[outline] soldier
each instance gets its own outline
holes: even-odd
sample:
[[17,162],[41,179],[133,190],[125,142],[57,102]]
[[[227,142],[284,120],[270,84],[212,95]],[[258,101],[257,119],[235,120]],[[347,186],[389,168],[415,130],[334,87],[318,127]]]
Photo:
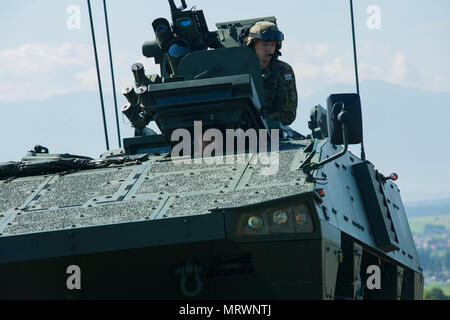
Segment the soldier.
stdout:
[[295,77],[292,67],[288,64],[277,59],[281,55],[280,51],[284,38],[283,33],[279,31],[277,27],[273,22],[261,21],[251,27],[246,41],[245,46],[253,48],[261,63],[265,97],[265,104],[262,108],[263,117],[267,119],[275,119],[286,125],[293,123],[296,117],[297,102],[298,100],[296,86]]

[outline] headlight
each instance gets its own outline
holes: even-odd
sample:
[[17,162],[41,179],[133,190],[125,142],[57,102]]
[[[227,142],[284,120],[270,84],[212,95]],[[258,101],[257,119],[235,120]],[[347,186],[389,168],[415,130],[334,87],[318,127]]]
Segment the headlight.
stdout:
[[288,215],[286,212],[279,210],[280,211],[276,211],[273,215],[273,222],[277,225],[283,225],[287,223],[288,221]]
[[314,226],[308,203],[302,203],[297,205],[262,209],[255,209],[248,213],[241,214],[237,221],[234,232],[234,236],[244,236],[258,235],[281,234],[308,233],[314,232]]
[[312,218],[309,211],[309,207],[305,204],[302,204],[297,207],[296,207],[294,215],[295,223],[295,231],[300,233],[305,232],[313,232],[314,228]]
[[248,220],[248,225],[251,229],[256,231],[261,229],[263,225],[263,220],[258,216],[251,216]]

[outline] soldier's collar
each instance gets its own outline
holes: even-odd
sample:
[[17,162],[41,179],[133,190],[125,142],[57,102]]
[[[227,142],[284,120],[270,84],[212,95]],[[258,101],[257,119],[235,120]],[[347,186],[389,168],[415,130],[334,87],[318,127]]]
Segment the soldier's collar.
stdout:
[[271,72],[273,64],[274,59],[272,58],[268,65],[267,64],[266,68],[262,69],[262,73],[264,76],[264,74],[268,75]]
[[273,57],[267,65],[266,68],[262,69],[263,70],[268,70],[272,67],[274,59]]

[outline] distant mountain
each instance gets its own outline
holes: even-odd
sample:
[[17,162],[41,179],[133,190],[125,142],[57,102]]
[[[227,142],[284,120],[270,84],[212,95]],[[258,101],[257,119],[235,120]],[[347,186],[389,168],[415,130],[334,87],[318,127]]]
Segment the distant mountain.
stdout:
[[[385,174],[395,172],[399,174],[398,185],[402,193],[402,201],[408,201],[449,198],[450,193],[450,150],[448,146],[450,135],[450,126],[448,122],[450,118],[450,93],[442,93],[404,87],[380,81],[365,81],[360,84],[363,113],[364,140],[367,159],[375,164],[376,168]],[[0,161],[17,161],[37,143],[48,147],[52,153],[70,153],[90,156],[96,158],[106,150],[99,96],[97,92],[80,92],[51,97],[41,101],[30,102],[0,103],[0,118],[2,122],[0,129]],[[354,92],[354,86],[350,84],[332,86],[305,98],[301,94],[301,87],[298,116],[292,127],[304,134],[308,134],[309,130],[307,126],[310,110],[316,103],[326,107],[326,99],[330,93]],[[118,145],[112,94],[104,94],[109,137],[110,149],[116,149]],[[120,113],[121,138],[133,136],[133,131]],[[350,150],[356,155],[360,155],[360,146],[351,146]],[[127,102],[119,93],[118,98],[119,108]]]
[[[408,201],[432,199],[442,199],[450,197],[450,150],[449,146],[450,134],[450,92],[443,93],[405,87],[380,81],[365,81],[360,84],[362,106],[365,150],[367,159],[373,163],[377,169],[386,174],[396,172],[399,176],[397,183],[402,193],[403,201]],[[310,110],[314,105],[319,104],[326,108],[326,99],[332,93],[355,92],[354,86],[345,85],[336,85],[316,93],[306,98],[300,96],[299,115],[293,127],[303,133],[309,133],[307,126]],[[360,157],[360,146],[351,146],[350,150]]]
[[426,201],[420,201],[410,202],[404,203],[405,209],[409,218],[416,217],[422,217],[442,215],[450,215],[450,198],[445,199]]
[[[0,128],[0,162],[11,161],[19,161],[26,153],[36,145],[40,144],[47,147],[51,153],[67,153],[90,156],[97,159],[106,149],[105,139],[99,94],[95,92],[79,92],[69,94],[53,96],[44,100],[6,103],[0,101],[0,117],[2,121]],[[105,110],[107,122],[110,148],[114,149],[118,147],[117,133],[112,94],[104,94]],[[126,124],[127,120],[119,113],[122,138],[133,135],[131,127]],[[118,95],[118,108],[125,104],[124,98]]]

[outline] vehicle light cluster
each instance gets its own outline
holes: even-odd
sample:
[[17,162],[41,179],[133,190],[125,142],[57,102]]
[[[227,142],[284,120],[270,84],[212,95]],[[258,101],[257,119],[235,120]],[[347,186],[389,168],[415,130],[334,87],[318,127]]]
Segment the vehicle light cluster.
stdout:
[[243,214],[239,217],[235,231],[235,236],[261,235],[274,234],[310,233],[314,231],[314,226],[310,210],[307,203],[302,203],[298,205],[279,208],[270,208]]

